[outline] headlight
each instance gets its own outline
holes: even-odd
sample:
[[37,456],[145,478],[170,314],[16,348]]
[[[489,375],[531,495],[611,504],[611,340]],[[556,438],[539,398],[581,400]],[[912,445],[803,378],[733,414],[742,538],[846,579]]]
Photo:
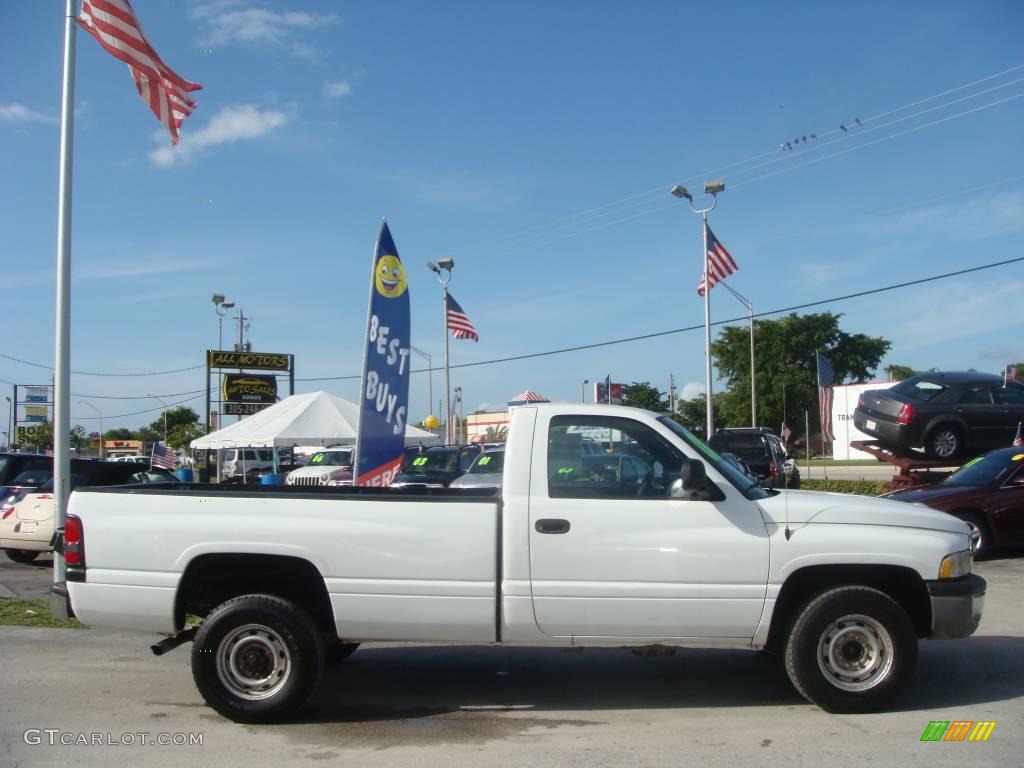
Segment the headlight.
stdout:
[[971,572],[972,558],[972,551],[969,549],[950,554],[943,558],[939,570],[939,579],[952,579],[961,577]]

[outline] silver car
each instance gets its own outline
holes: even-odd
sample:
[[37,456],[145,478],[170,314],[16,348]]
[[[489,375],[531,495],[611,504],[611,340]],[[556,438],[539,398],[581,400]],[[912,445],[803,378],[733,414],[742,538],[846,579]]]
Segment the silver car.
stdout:
[[505,449],[501,448],[486,451],[477,456],[467,473],[455,479],[448,487],[453,488],[501,488]]

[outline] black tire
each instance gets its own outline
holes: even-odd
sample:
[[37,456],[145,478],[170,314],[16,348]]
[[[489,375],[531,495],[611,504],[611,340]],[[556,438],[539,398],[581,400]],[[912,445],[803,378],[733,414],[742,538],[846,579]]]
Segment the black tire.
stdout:
[[8,558],[17,563],[29,563],[33,561],[41,554],[39,551],[15,549],[3,549]]
[[962,434],[959,428],[951,424],[940,424],[931,431],[925,441],[925,450],[929,457],[940,460],[954,459],[962,453],[964,443]]
[[954,515],[965,522],[971,529],[971,534],[972,542],[977,542],[974,548],[973,554],[975,558],[980,558],[990,553],[992,545],[992,535],[987,523],[983,520],[981,516],[973,512],[955,512]]
[[276,596],[257,594],[237,597],[227,601],[213,610],[200,626],[193,645],[191,663],[195,684],[210,707],[228,719],[243,723],[272,722],[287,718],[304,703],[317,683],[322,669],[322,649],[320,636],[313,621],[303,609],[291,602]]
[[785,664],[788,676],[798,692],[811,702],[832,713],[858,713],[876,711],[888,706],[905,690],[916,664],[918,647],[915,629],[903,608],[887,595],[875,589],[859,586],[844,586],[827,590],[810,600],[803,608],[791,628],[785,650]]
[[335,643],[326,645],[324,652],[325,665],[335,665],[341,663],[354,653],[359,648],[360,644],[341,641]]

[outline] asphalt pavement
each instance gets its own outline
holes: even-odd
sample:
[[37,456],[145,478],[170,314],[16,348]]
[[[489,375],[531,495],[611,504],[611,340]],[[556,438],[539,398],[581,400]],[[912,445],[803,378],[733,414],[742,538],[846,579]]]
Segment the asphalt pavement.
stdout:
[[[0,677],[0,766],[167,766],[193,764],[248,767],[327,763],[365,768],[519,766],[758,766],[885,765],[957,766],[1018,765],[1024,742],[1024,616],[1019,609],[1024,573],[1024,552],[976,564],[990,585],[983,623],[976,635],[963,641],[922,642],[919,666],[909,695],[894,712],[856,716],[829,716],[794,693],[778,660],[746,651],[682,650],[670,656],[638,656],[625,649],[572,651],[515,647],[399,645],[367,645],[340,666],[329,669],[312,701],[292,723],[269,726],[243,726],[225,720],[206,707],[191,680],[188,645],[157,658],[148,649],[154,637],[95,629],[70,630],[0,627],[3,673]],[[997,725],[987,743],[922,743],[921,735],[932,720],[996,721]],[[45,591],[47,568],[0,562],[2,583],[26,590],[32,580]]]

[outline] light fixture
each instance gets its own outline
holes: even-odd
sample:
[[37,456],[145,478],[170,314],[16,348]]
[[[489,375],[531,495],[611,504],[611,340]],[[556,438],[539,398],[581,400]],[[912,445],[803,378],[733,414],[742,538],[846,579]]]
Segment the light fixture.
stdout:
[[714,195],[725,190],[725,180],[720,178],[721,179],[716,179],[705,182],[704,189],[705,194],[709,194]]
[[671,193],[676,197],[680,198],[693,199],[685,186],[677,184],[671,189]]
[[212,301],[215,305],[219,305],[224,303],[225,296],[221,294],[213,294]]
[[454,260],[450,258],[444,258],[438,260],[437,264],[439,268],[443,269],[450,270],[454,267]]
[[438,265],[432,261],[427,261],[426,266],[432,271],[439,274],[440,272]]

